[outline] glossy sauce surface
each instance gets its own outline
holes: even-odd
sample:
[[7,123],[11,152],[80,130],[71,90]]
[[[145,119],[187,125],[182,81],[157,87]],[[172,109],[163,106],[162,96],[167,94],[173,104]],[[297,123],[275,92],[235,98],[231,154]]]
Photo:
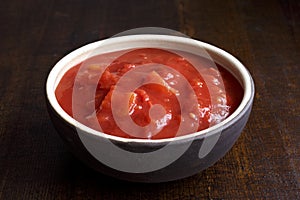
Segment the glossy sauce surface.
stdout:
[[237,108],[243,96],[243,89],[237,80],[226,70],[221,66],[203,57],[184,52],[176,52],[164,49],[144,48],[99,55],[88,59],[67,71],[59,82],[55,92],[58,102],[67,113],[78,121],[92,128],[108,134],[126,138],[141,138],[154,139],[169,138],[202,130],[221,122]]

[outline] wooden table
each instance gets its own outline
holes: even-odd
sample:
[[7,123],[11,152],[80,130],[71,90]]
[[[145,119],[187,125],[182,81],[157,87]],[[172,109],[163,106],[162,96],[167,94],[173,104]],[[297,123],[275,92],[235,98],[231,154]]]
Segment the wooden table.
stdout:
[[[12,0],[1,2],[0,9],[0,162],[0,199],[157,199],[300,199],[300,92],[299,88],[300,70],[300,1],[284,1],[215,1],[169,0],[151,1],[81,0],[57,1],[31,0],[25,1]],[[247,125],[238,141],[227,155],[210,168],[192,177],[177,181],[158,184],[144,184],[123,182],[96,173],[88,168],[69,153],[54,129],[46,110],[45,99],[45,82],[47,74],[54,64],[67,53],[85,44],[102,39],[132,28],[148,26],[164,27],[180,31],[192,37],[215,45],[228,51],[240,59],[247,67],[253,76],[256,86],[256,95],[252,114]]]

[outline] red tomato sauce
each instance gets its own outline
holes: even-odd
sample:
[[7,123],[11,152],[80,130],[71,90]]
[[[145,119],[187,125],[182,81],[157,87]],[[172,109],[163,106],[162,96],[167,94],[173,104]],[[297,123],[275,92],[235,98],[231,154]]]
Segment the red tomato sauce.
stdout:
[[221,66],[203,57],[184,52],[150,48],[144,48],[98,55],[88,59],[76,65],[66,72],[60,81],[55,91],[56,97],[61,107],[71,116],[87,126],[111,135],[127,138],[140,138],[155,139],[170,138],[191,133],[202,130],[221,122],[231,114],[239,105],[243,96],[243,89],[235,77]]

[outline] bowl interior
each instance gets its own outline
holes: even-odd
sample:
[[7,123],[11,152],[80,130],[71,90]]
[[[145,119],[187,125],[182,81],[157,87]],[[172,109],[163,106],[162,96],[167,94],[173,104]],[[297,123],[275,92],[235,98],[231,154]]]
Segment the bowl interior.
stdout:
[[[53,68],[49,74],[46,84],[46,93],[49,102],[56,112],[65,120],[72,125],[92,134],[114,140],[129,142],[152,142],[157,143],[188,139],[196,137],[201,137],[220,132],[220,129],[225,128],[236,121],[252,103],[254,91],[254,85],[251,76],[245,67],[234,57],[228,53],[218,48],[206,43],[191,39],[182,37],[161,35],[136,35],[132,36],[123,36],[100,41],[86,45],[70,53],[60,60]],[[80,123],[67,114],[60,106],[55,96],[55,90],[60,80],[67,71],[75,65],[85,60],[90,57],[101,54],[123,50],[133,49],[131,48],[161,48],[175,50],[179,50],[191,53],[196,53],[202,56],[213,60],[221,65],[235,76],[235,77],[240,83],[244,90],[244,96],[238,108],[228,117],[220,123],[201,131],[195,133],[173,138],[152,140],[140,139],[128,139],[110,135],[96,131]]]

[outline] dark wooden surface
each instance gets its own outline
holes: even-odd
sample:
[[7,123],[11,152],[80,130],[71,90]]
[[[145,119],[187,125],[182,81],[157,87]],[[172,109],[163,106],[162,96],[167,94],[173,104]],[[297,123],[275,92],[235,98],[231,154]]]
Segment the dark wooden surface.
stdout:
[[[157,1],[75,0],[62,1],[52,0],[47,1],[41,0],[5,0],[0,2],[0,199],[179,199],[300,199],[300,93],[299,89],[300,69],[300,2],[295,0],[267,1],[213,1],[171,1],[163,0]],[[44,85],[48,72],[55,63],[68,52],[85,44],[108,37],[128,29],[146,26],[153,26],[169,28],[180,31],[194,38],[219,46],[239,58],[247,67],[252,74],[256,85],[256,93],[254,107],[249,121],[241,136],[230,152],[213,166],[195,176],[183,180],[158,184],[142,184],[122,182],[96,173],[85,166],[68,152],[52,126],[46,110],[44,92]]]

